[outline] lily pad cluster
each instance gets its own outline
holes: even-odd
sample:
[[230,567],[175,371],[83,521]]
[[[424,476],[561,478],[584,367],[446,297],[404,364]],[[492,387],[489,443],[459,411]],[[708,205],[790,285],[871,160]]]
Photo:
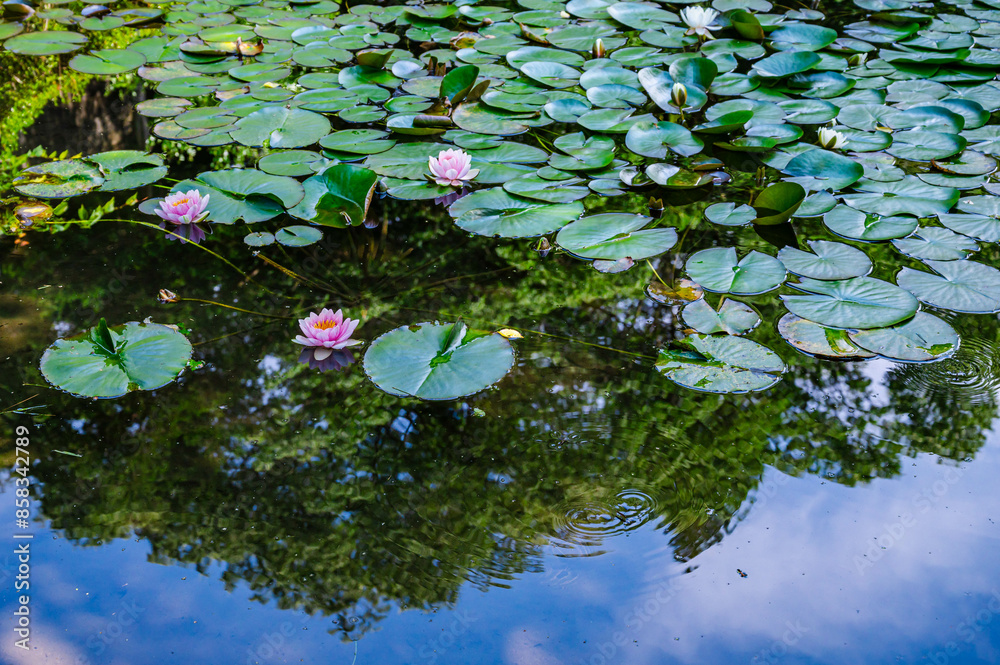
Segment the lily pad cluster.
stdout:
[[[209,171],[172,187],[210,195],[209,224],[288,222],[292,225],[249,232],[250,246],[315,243],[325,227],[360,226],[375,195],[407,200],[445,200],[456,227],[469,234],[508,239],[545,237],[543,244],[613,274],[674,249],[695,293],[723,294],[714,307],[700,297],[683,299],[682,319],[693,332],[663,352],[657,369],[682,386],[717,392],[763,390],[779,379],[786,366],[774,352],[744,337],[760,327],[761,314],[743,299],[777,291],[784,311],[771,323],[792,348],[810,355],[840,359],[884,358],[915,362],[943,359],[959,346],[958,335],[929,309],[982,313],[1000,311],[1000,271],[973,258],[985,244],[1000,241],[1000,186],[992,180],[1000,153],[1000,126],[989,121],[1000,108],[1000,8],[984,0],[949,5],[950,13],[931,14],[909,0],[856,0],[867,17],[834,30],[820,10],[713,0],[718,16],[707,30],[687,25],[681,12],[688,2],[662,4],[593,0],[339,5],[331,0],[194,0],[160,9],[54,9],[0,23],[5,48],[20,54],[49,55],[82,49],[91,30],[161,23],[161,31],[121,49],[77,53],[68,66],[93,74],[137,73],[157,94],[137,106],[158,137],[204,147],[238,144],[261,151],[256,168]],[[27,197],[54,197],[138,187],[162,178],[162,160],[142,153],[109,153],[29,168],[16,186]],[[705,223],[726,232],[756,231],[775,245],[770,251],[720,246],[693,252],[681,246],[669,207],[704,200]],[[392,393],[422,396],[438,374],[397,359],[383,367],[374,363],[365,365],[376,384]],[[467,152],[477,174],[463,191],[428,180],[428,160],[453,147]],[[899,262],[879,267],[869,256],[872,243],[891,245]],[[648,215],[632,212],[639,197],[661,201]],[[425,325],[427,352],[441,353],[435,331]],[[57,29],[31,31],[41,20],[52,19]],[[813,241],[799,242],[795,229],[809,229]],[[383,370],[415,373],[380,380]]]

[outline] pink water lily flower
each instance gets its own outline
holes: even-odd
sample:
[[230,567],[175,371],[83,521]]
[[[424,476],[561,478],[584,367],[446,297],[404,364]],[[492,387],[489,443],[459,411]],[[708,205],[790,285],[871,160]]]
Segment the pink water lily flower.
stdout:
[[[179,192],[169,195],[159,204],[159,208],[154,211],[156,215],[165,221],[178,226],[170,231],[182,237],[182,242],[187,241],[198,243],[205,238],[205,231],[196,224],[208,216],[207,208],[210,194],[203,195],[197,190],[192,189],[187,192]],[[166,228],[165,223],[160,223],[161,228]],[[168,236],[172,241],[174,236]]]
[[313,313],[298,322],[303,334],[295,337],[294,342],[309,347],[322,347],[315,350],[314,355],[315,360],[322,361],[331,355],[334,351],[362,343],[350,337],[361,321],[343,317],[342,310],[335,311],[325,308],[319,313]]
[[479,173],[479,169],[471,169],[471,155],[459,149],[448,149],[440,152],[437,158],[429,156],[429,168],[431,176],[435,183],[442,186],[448,186],[459,187],[464,185],[466,181],[473,179]]

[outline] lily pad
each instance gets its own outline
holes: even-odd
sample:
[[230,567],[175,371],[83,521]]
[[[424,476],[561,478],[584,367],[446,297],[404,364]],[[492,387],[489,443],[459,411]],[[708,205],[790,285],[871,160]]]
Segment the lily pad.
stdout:
[[923,262],[939,274],[937,275],[904,267],[896,277],[897,283],[923,302],[936,307],[962,313],[991,313],[1000,312],[1000,271],[986,265],[968,260],[950,261],[938,261],[928,260]]
[[672,228],[644,229],[653,219],[645,216],[626,213],[604,213],[582,218],[562,228],[556,237],[556,243],[565,250],[579,257],[590,259],[614,260],[629,258],[635,261],[659,255],[673,247],[677,240],[677,231]]
[[719,337],[699,334],[694,334],[680,341],[682,348],[661,350],[655,368],[679,385],[699,391],[736,394],[764,390],[778,382],[786,368],[777,354],[762,345],[742,337],[730,336]]
[[778,322],[778,332],[787,343],[799,351],[810,356],[843,360],[860,360],[874,357],[874,353],[865,350],[853,343],[848,335],[848,331],[826,327],[788,312]]
[[297,109],[289,109],[282,106],[274,106],[255,111],[237,122],[231,133],[232,139],[244,145],[253,147],[286,148],[300,148],[312,145],[330,133],[331,127],[329,120],[319,113]]
[[254,169],[234,169],[201,173],[196,179],[183,181],[174,185],[171,192],[182,192],[196,189],[202,194],[210,194],[207,221],[231,225],[241,218],[249,224],[274,218],[302,200],[304,193],[302,185],[292,178],[270,175]]
[[795,156],[785,166],[782,171],[790,175],[795,176],[794,181],[811,191],[831,189],[838,190],[846,187],[858,181],[864,174],[863,166],[849,157],[831,151],[820,149],[814,149]]
[[777,225],[788,221],[795,213],[806,197],[805,189],[799,184],[791,182],[781,182],[770,185],[754,200],[753,205],[757,216],[755,223],[761,225]]
[[95,398],[108,398],[119,397],[133,390],[155,390],[175,380],[191,358],[192,346],[185,336],[172,328],[160,324],[131,322],[110,328],[102,317],[98,326],[74,338],[58,340],[46,350],[41,359],[40,369],[46,380],[59,389],[77,396]]
[[891,241],[893,245],[902,253],[908,256],[923,260],[927,259],[941,261],[966,259],[969,254],[978,250],[978,243],[964,235],[960,235],[948,229],[939,227],[921,227],[912,235],[905,238]]
[[17,192],[26,196],[41,198],[66,198],[83,194],[103,184],[104,180],[97,168],[84,162],[72,159],[44,163],[24,170],[13,182],[14,188]]
[[755,295],[771,291],[782,284],[786,277],[786,270],[779,260],[756,251],[750,251],[742,260],[738,260],[736,249],[731,247],[717,247],[699,251],[688,258],[685,267],[690,277],[708,291],[741,295]]
[[693,329],[704,334],[724,333],[732,335],[742,335],[754,329],[760,322],[760,316],[754,309],[742,302],[730,299],[724,299],[717,312],[703,299],[699,299],[685,306],[681,313],[684,322]]
[[725,226],[742,226],[753,222],[756,218],[756,211],[751,206],[744,204],[737,206],[737,204],[729,202],[722,202],[708,206],[705,211],[706,218],[713,223]]
[[149,154],[141,151],[123,150],[100,153],[87,157],[87,161],[97,164],[104,179],[104,183],[100,186],[100,191],[110,192],[134,189],[156,182],[166,176],[168,170],[164,163],[161,155]]
[[892,360],[907,362],[925,362],[939,360],[952,354],[959,348],[960,337],[949,324],[937,317],[925,312],[917,312],[912,319],[900,325],[887,328],[847,332],[850,338],[857,346]]
[[627,147],[635,153],[643,156],[662,159],[666,157],[669,151],[685,157],[690,157],[702,151],[704,143],[686,128],[675,123],[663,121],[635,123],[626,133],[625,142]]
[[806,252],[794,247],[785,247],[780,250],[777,257],[789,272],[802,277],[824,280],[839,280],[868,275],[872,269],[872,262],[863,251],[842,243],[818,240],[808,242],[812,252]]
[[21,34],[6,40],[3,46],[8,50],[19,55],[43,56],[69,53],[77,50],[87,43],[88,37],[75,32],[65,31],[40,31]]
[[367,168],[350,164],[335,164],[303,182],[304,194],[299,203],[288,210],[288,214],[298,219],[306,220],[319,225],[344,228],[350,225],[358,226],[365,221],[370,203],[378,180],[377,173]]
[[364,369],[369,378],[382,390],[392,395],[414,397],[427,400],[447,400],[474,394],[494,384],[504,377],[513,366],[514,354],[509,341],[499,334],[470,331],[461,321],[453,324],[423,323],[400,327],[382,335],[371,344],[364,356]]
[[789,285],[811,295],[781,295],[784,304],[793,314],[828,327],[844,329],[867,329],[891,326],[910,318],[918,309],[917,300],[908,292],[890,283],[869,277],[856,277],[848,280],[826,281],[804,278],[798,283]]
[[871,242],[881,241],[904,237],[909,235],[918,227],[918,221],[916,217],[906,216],[884,216],[876,214],[866,213],[844,205],[839,205],[823,215],[825,225],[833,232],[841,237]]

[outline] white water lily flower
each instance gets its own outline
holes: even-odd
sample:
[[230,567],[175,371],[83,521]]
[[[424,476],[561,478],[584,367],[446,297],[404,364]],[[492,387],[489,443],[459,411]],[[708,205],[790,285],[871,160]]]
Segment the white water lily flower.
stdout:
[[848,139],[842,134],[835,130],[823,127],[818,130],[818,144],[825,149],[834,150],[842,148]]
[[719,16],[719,12],[714,9],[695,6],[686,8],[681,10],[680,15],[682,19],[690,28],[686,31],[687,35],[697,34],[702,37],[712,39],[711,31],[720,29],[722,27],[714,23],[715,19]]

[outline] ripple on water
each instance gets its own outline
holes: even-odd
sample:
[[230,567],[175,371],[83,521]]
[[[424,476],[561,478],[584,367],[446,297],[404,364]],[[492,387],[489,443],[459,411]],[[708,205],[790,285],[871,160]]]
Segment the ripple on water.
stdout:
[[549,546],[554,555],[565,557],[583,557],[600,555],[607,551],[602,546],[605,539],[625,534],[639,528],[657,515],[658,503],[653,497],[638,489],[625,489],[610,497],[607,501],[591,500],[582,500],[564,504],[557,509],[561,516],[556,524]]
[[961,346],[953,356],[939,362],[915,365],[900,365],[893,373],[913,391],[930,395],[943,393],[951,401],[966,403],[983,404],[996,402],[1000,386],[1000,345],[993,341],[969,337],[963,337]]

